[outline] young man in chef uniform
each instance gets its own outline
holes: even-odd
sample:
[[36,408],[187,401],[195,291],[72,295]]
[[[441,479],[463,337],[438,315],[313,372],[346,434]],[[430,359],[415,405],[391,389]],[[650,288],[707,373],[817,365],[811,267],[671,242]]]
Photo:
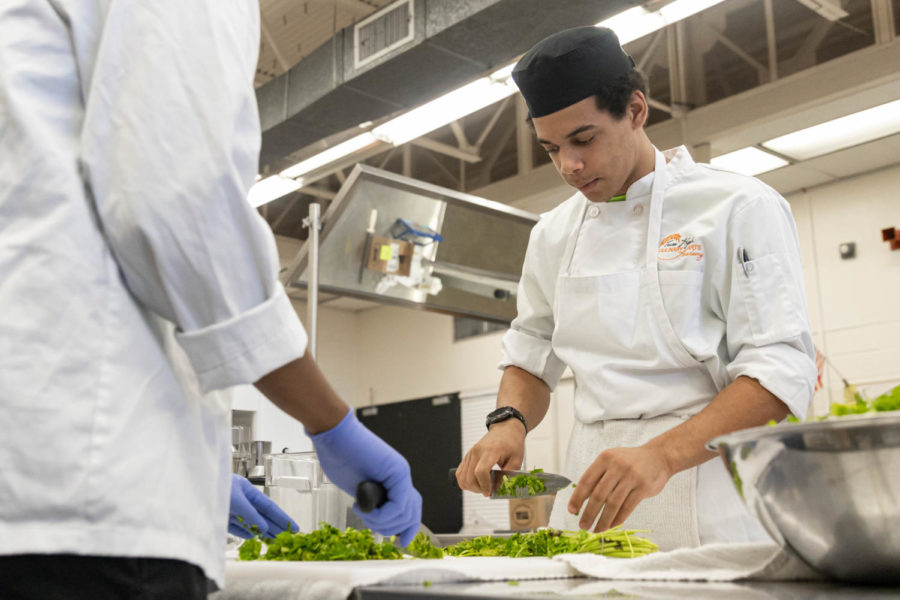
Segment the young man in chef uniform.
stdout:
[[684,146],[660,153],[643,131],[648,115],[645,81],[610,29],[585,27],[562,31],[536,44],[517,64],[512,74],[527,104],[535,133],[562,177],[578,193],[542,217],[531,233],[518,294],[518,315],[503,340],[502,377],[496,410],[487,417],[489,432],[466,454],[457,472],[462,488],[487,493],[490,467],[520,468],[526,434],[545,416],[552,391],[568,365],[575,378],[575,419],[564,471],[578,486],[557,494],[551,526],[601,531],[619,524],[642,529],[664,549],[711,543],[767,539],[760,525],[746,512],[725,468],[704,445],[715,436],[793,415],[803,417],[811,400],[816,374],[795,225],[787,203],[778,193],[756,179],[694,162]]
[[271,231],[246,200],[258,166],[260,127],[253,86],[260,32],[258,1],[5,0],[0,5],[0,466],[0,598],[206,599],[208,578],[223,585],[225,531],[254,523],[269,537],[288,526],[288,517],[241,478],[230,490],[230,403],[214,391],[249,382],[306,427],[327,476],[351,495],[362,480],[382,482],[389,498],[384,506],[360,517],[368,527],[408,544],[419,527],[421,503],[405,459],[357,421],[352,410],[333,392],[307,351],[307,336],[278,280],[279,261]]

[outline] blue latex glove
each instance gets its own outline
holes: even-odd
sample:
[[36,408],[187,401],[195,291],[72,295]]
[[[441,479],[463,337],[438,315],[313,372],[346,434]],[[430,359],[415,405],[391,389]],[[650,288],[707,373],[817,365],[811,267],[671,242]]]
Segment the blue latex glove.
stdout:
[[236,474],[232,474],[229,514],[229,522],[228,531],[233,535],[247,539],[255,535],[249,531],[252,526],[256,526],[259,530],[261,537],[268,538],[273,538],[278,534],[290,527],[292,531],[297,531],[298,527],[282,509],[273,501],[251,484],[247,479]]
[[386,490],[387,502],[369,513],[362,513],[354,503],[354,510],[366,526],[384,535],[397,535],[402,546],[408,546],[420,527],[422,498],[412,485],[409,465],[401,455],[357,420],[352,408],[338,425],[330,430],[311,436],[321,466],[330,480],[347,493],[355,497],[357,485],[364,480],[380,482]]

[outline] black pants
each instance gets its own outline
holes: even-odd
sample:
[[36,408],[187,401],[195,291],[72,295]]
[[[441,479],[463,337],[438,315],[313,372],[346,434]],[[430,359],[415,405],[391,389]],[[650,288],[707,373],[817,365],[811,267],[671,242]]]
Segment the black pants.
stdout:
[[202,570],[196,566],[179,560],[61,555],[22,555],[0,556],[0,600],[75,600],[79,599],[102,600],[205,600],[207,596],[207,581]]

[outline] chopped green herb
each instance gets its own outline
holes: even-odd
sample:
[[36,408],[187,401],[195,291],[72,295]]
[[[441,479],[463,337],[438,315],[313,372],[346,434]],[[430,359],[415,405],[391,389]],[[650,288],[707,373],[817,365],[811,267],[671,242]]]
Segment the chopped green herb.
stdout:
[[541,556],[549,557],[565,553],[592,553],[615,557],[635,557],[654,552],[658,549],[656,545],[647,539],[635,536],[636,530],[624,530],[619,526],[600,533],[590,533],[586,531],[565,531],[549,529],[543,529],[527,533],[516,533],[506,538],[483,536],[463,541],[443,549],[446,555],[457,556],[508,556],[512,557]]
[[429,580],[425,580],[423,583],[423,586],[426,587],[431,587],[433,584],[433,582]]
[[519,581],[515,580],[510,580],[506,583],[511,586],[517,586],[519,585]]
[[407,552],[415,558],[434,559],[443,558],[444,554],[442,549],[432,544],[428,536],[419,531],[407,548]]
[[[843,403],[831,403],[829,414],[821,416],[816,420],[822,421],[837,417],[878,412],[896,411],[900,410],[900,385],[870,401],[865,400],[859,393],[855,391],[855,386],[850,386],[847,390],[845,395],[848,401]],[[792,415],[788,415],[785,420],[788,423],[800,423],[803,421]],[[773,426],[778,424],[774,420],[770,420],[767,425]]]
[[835,403],[831,405],[830,412],[832,416],[842,416],[854,414],[862,414],[870,412],[885,412],[889,411],[900,410],[900,386],[896,386],[891,390],[883,394],[868,402],[858,393],[854,394],[855,402],[841,403]]
[[238,551],[240,560],[259,560],[262,542],[257,538],[251,538],[243,542]]
[[239,550],[240,560],[323,561],[381,559],[401,559],[403,554],[390,542],[392,538],[379,543],[375,541],[369,529],[359,530],[348,528],[342,532],[333,526],[323,522],[317,530],[307,534],[284,531],[272,539],[264,539],[267,547],[265,554],[261,553],[261,543],[258,536],[244,542]]
[[574,488],[576,488],[576,483],[572,483],[571,487]]
[[[511,478],[504,475],[496,493],[497,496],[517,497],[518,496],[533,496],[545,491],[546,487],[543,479],[533,476],[543,472],[543,469],[537,468],[532,470],[527,474],[520,474]],[[522,489],[526,493],[519,493]]]

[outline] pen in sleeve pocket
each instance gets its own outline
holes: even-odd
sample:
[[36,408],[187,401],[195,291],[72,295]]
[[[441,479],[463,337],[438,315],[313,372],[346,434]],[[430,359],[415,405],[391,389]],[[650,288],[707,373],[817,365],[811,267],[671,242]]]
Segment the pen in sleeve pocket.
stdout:
[[749,277],[749,273],[752,269],[753,265],[748,264],[751,260],[746,250],[742,247],[738,247],[737,252],[737,257],[739,261],[744,272],[745,276]]

